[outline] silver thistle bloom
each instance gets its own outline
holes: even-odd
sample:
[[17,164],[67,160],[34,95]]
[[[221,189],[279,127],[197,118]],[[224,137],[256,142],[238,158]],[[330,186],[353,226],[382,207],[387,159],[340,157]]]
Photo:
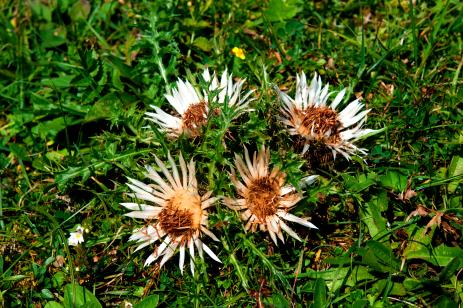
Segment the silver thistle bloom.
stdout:
[[340,153],[347,159],[358,152],[362,154],[366,154],[366,149],[359,148],[353,143],[358,139],[376,131],[375,130],[362,128],[365,121],[370,110],[364,110],[364,105],[357,99],[349,103],[341,112],[336,109],[345,96],[346,90],[344,89],[339,92],[329,106],[327,102],[332,93],[329,90],[329,84],[322,86],[321,78],[315,73],[310,85],[307,82],[305,74],[296,75],[296,91],[294,99],[283,92],[278,90],[281,99],[283,103],[281,120],[288,128],[289,134],[302,137],[305,141],[302,153],[307,152],[311,145],[317,144],[321,144],[331,149],[334,158],[336,158],[336,153]]
[[215,253],[200,240],[203,233],[215,241],[219,239],[207,228],[208,222],[208,214],[207,209],[213,205],[219,198],[211,197],[212,192],[208,192],[201,197],[198,192],[193,159],[187,165],[182,156],[179,157],[180,167],[180,173],[173,159],[169,154],[168,159],[172,168],[171,173],[162,161],[156,158],[156,163],[166,178],[161,177],[152,167],[147,166],[146,176],[156,184],[147,185],[130,177],[128,185],[134,193],[127,194],[137,199],[147,201],[154,205],[135,203],[120,203],[132,212],[125,214],[130,217],[143,219],[148,222],[145,226],[133,232],[130,241],[137,241],[139,245],[135,251],[159,241],[160,243],[145,262],[145,267],[161,257],[160,268],[172,257],[178,248],[180,253],[179,266],[182,273],[187,249],[190,255],[190,270],[194,273],[195,246],[200,257],[203,258],[203,251],[216,261],[221,262]]
[[[202,72],[203,79],[209,84],[208,89],[202,89],[198,91],[189,81],[177,80],[177,87],[173,89],[172,94],[166,94],[165,96],[169,103],[179,116],[174,116],[167,113],[157,106],[151,105],[155,112],[146,112],[147,119],[159,125],[162,131],[166,131],[169,137],[176,138],[183,134],[189,137],[195,137],[200,135],[202,127],[207,123],[208,117],[216,111],[219,112],[226,104],[228,108],[233,108],[235,112],[234,116],[235,118],[247,110],[249,103],[253,100],[249,97],[253,92],[252,90],[243,94],[242,90],[245,80],[241,80],[234,82],[231,74],[228,74],[226,70],[221,75],[220,82],[215,72],[211,75],[207,69]],[[220,105],[219,110],[210,110],[212,102]],[[211,98],[210,93],[216,93]]]

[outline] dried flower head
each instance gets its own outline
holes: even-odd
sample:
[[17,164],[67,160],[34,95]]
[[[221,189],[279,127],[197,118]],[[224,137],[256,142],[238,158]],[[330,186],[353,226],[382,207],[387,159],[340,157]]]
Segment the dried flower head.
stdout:
[[[215,72],[211,75],[207,69],[202,73],[203,78],[209,85],[207,89],[203,89],[199,91],[188,81],[182,81],[180,78],[177,82],[177,88],[173,89],[172,94],[166,94],[165,97],[179,115],[175,116],[168,114],[157,106],[151,105],[155,112],[146,112],[147,119],[159,125],[161,129],[167,132],[169,137],[176,138],[183,134],[190,137],[195,137],[201,134],[202,127],[206,125],[209,116],[214,113],[210,113],[211,103],[218,103],[222,107],[234,108],[236,117],[244,111],[245,111],[250,101],[249,97],[253,91],[249,91],[242,96],[242,90],[245,80],[241,80],[234,82],[231,74],[229,75],[226,70],[222,73],[220,83]],[[211,96],[211,93],[216,94]]]
[[164,180],[153,168],[146,166],[148,173],[145,175],[156,183],[147,185],[137,180],[129,178],[130,183],[126,184],[134,191],[129,196],[150,202],[155,205],[135,203],[120,203],[125,207],[133,211],[125,216],[147,220],[146,226],[134,231],[129,240],[138,242],[137,251],[160,240],[160,245],[155,247],[154,251],[145,262],[145,266],[150,264],[162,256],[160,267],[173,256],[178,247],[180,254],[179,266],[182,273],[185,259],[185,253],[188,248],[190,255],[190,264],[191,272],[194,273],[195,246],[197,249],[200,257],[203,258],[203,250],[216,261],[220,262],[219,258],[200,240],[201,234],[206,234],[214,240],[218,241],[217,237],[207,229],[208,219],[208,213],[206,209],[213,205],[217,198],[211,196],[212,191],[200,196],[198,192],[195,174],[195,165],[192,159],[187,166],[181,154],[179,158],[180,166],[180,173],[169,153],[168,159],[172,168],[171,174],[165,164],[156,157],[156,163],[164,175]]
[[307,152],[311,146],[320,146],[329,148],[334,158],[336,157],[336,153],[340,153],[347,159],[358,152],[366,155],[366,150],[355,146],[353,142],[362,137],[375,131],[374,130],[361,128],[366,120],[366,116],[370,110],[364,110],[364,105],[357,99],[348,104],[346,108],[339,112],[336,109],[344,97],[346,90],[344,89],[338,93],[332,103],[328,106],[327,101],[332,93],[328,93],[329,87],[329,83],[322,88],[322,82],[320,77],[315,74],[310,85],[308,85],[305,74],[296,75],[296,92],[294,100],[285,93],[278,91],[283,102],[282,115],[281,119],[283,123],[287,125],[289,133],[303,138],[303,154]]
[[245,149],[245,161],[235,153],[235,165],[239,172],[242,179],[242,182],[237,179],[233,169],[231,179],[237,190],[240,199],[224,198],[224,203],[230,208],[239,211],[243,220],[246,221],[245,230],[257,231],[258,226],[261,231],[268,231],[273,241],[277,244],[277,237],[284,243],[282,231],[283,230],[296,239],[300,240],[299,236],[284,222],[284,220],[298,223],[307,227],[314,228],[318,228],[310,222],[306,220],[289,213],[289,210],[298,202],[302,199],[301,195],[295,191],[295,188],[289,185],[285,185],[285,179],[286,175],[277,168],[269,169],[269,153],[263,145],[261,149],[258,153],[254,153],[252,161],[246,148]]

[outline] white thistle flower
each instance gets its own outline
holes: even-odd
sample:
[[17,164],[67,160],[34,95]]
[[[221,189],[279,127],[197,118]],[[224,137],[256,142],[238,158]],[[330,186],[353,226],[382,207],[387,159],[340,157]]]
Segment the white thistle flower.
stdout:
[[162,161],[156,158],[156,163],[166,178],[161,177],[154,169],[148,166],[146,177],[150,178],[155,184],[147,185],[137,180],[129,178],[128,185],[133,192],[128,196],[147,201],[153,205],[134,203],[121,203],[124,207],[133,211],[124,215],[131,217],[144,219],[148,223],[143,227],[134,231],[129,240],[139,242],[136,251],[159,241],[160,243],[145,262],[145,267],[161,257],[160,267],[173,256],[177,249],[180,251],[179,265],[182,275],[187,249],[190,255],[190,270],[194,273],[195,246],[200,257],[203,258],[203,251],[216,261],[221,262],[214,252],[200,240],[203,233],[218,242],[218,238],[207,228],[208,222],[208,213],[206,209],[213,205],[219,198],[211,197],[212,191],[201,196],[198,194],[195,165],[192,159],[187,165],[181,154],[179,158],[180,166],[180,173],[173,159],[169,154],[168,159],[172,169],[171,173]]
[[291,185],[285,185],[285,179],[286,175],[277,168],[269,169],[269,153],[263,145],[262,148],[258,153],[254,153],[252,161],[246,148],[245,149],[245,160],[240,156],[235,153],[235,165],[240,174],[243,182],[238,181],[235,174],[232,170],[231,179],[241,199],[224,198],[224,203],[230,208],[239,211],[242,219],[246,222],[245,230],[257,231],[258,226],[261,231],[267,231],[276,245],[277,243],[277,237],[284,243],[283,230],[294,238],[300,240],[299,236],[283,220],[297,223],[310,228],[318,228],[307,220],[289,213],[290,209],[303,198]]
[[[162,131],[166,131],[169,137],[176,138],[183,134],[193,138],[200,135],[201,129],[207,122],[209,116],[214,114],[210,109],[212,103],[218,103],[222,109],[225,105],[229,108],[233,108],[235,112],[234,116],[235,118],[248,109],[248,104],[253,100],[248,97],[254,92],[252,90],[242,95],[242,90],[245,80],[241,80],[234,82],[231,74],[229,75],[226,70],[223,72],[219,81],[215,72],[211,75],[207,68],[202,74],[203,78],[209,85],[208,89],[203,89],[199,91],[188,81],[178,80],[177,87],[173,89],[172,94],[166,94],[165,97],[179,116],[174,116],[167,113],[157,106],[151,105],[155,112],[146,112],[147,119],[159,125]],[[209,99],[209,94],[215,92],[217,94],[211,99]]]
[[315,74],[310,85],[308,85],[305,74],[296,75],[296,91],[294,99],[288,96],[285,92],[278,91],[283,102],[282,115],[281,120],[288,128],[289,134],[302,137],[305,141],[302,153],[307,152],[311,145],[321,144],[331,149],[334,158],[336,158],[336,153],[340,153],[347,159],[358,152],[362,154],[366,154],[366,149],[359,148],[353,143],[358,139],[376,131],[371,129],[364,129],[363,126],[370,110],[364,110],[364,105],[357,99],[349,103],[342,111],[338,112],[336,109],[343,99],[346,92],[346,88],[340,91],[329,105],[326,103],[333,92],[329,92],[329,83],[322,87],[322,82],[320,77]]

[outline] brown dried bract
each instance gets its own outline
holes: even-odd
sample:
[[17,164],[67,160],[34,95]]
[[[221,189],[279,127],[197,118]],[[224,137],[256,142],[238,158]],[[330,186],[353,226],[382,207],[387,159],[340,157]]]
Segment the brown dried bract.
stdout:
[[195,136],[199,136],[201,127],[207,123],[207,103],[203,101],[196,104],[191,105],[185,112],[182,119],[183,121],[183,125],[185,129],[190,135]]
[[299,134],[305,137],[314,138],[318,141],[324,141],[330,143],[338,143],[341,139],[339,133],[339,131],[342,125],[338,118],[337,112],[328,107],[317,107],[311,106],[304,110],[295,109],[292,113],[293,117],[293,122],[300,124],[296,126],[296,128]]
[[159,213],[158,217],[161,228],[168,234],[173,237],[177,237],[189,234],[191,231],[192,226],[193,216],[191,212],[187,210],[181,210],[172,206],[167,206]]
[[158,216],[158,220],[161,227],[164,231],[172,237],[188,236],[200,228],[201,217],[202,213],[201,206],[201,201],[199,195],[193,192],[184,191],[182,192],[178,192],[173,198],[169,200],[164,208],[160,212]]
[[247,192],[246,196],[244,196],[251,212],[259,219],[259,223],[266,223],[266,217],[271,216],[275,214],[277,209],[280,195],[281,179],[284,179],[284,174],[280,172],[277,176],[273,177],[269,177],[269,176],[256,179],[250,185]]

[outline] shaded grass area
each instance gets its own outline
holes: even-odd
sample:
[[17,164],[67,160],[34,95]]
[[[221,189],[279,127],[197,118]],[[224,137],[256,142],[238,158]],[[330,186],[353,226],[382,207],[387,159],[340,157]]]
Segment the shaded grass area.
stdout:
[[[3,1],[0,17],[6,31],[0,31],[0,137],[0,299],[4,306],[31,306],[54,301],[69,305],[69,294],[81,294],[68,283],[78,283],[108,306],[139,302],[144,297],[165,305],[204,306],[309,306],[456,305],[463,300],[461,272],[463,251],[461,241],[463,150],[461,70],[462,58],[463,3],[456,1],[414,2],[410,1],[333,1],[306,2],[271,0],[259,6],[252,1],[195,3],[183,1],[162,3],[119,1]],[[252,152],[264,143],[272,150],[271,162],[284,170],[293,185],[306,175],[320,174],[319,182],[308,188],[292,213],[307,217],[321,229],[316,231],[293,226],[304,242],[288,241],[276,247],[265,233],[245,233],[237,214],[217,203],[208,223],[221,242],[210,244],[224,264],[197,260],[197,274],[180,276],[177,255],[160,270],[155,266],[142,267],[149,251],[134,252],[128,237],[141,223],[121,215],[127,212],[118,203],[127,201],[126,176],[143,180],[143,164],[154,164],[154,155],[166,160],[168,152],[196,161],[200,190],[213,190],[215,195],[235,195],[229,177],[234,152],[241,153],[244,144]],[[276,117],[281,105],[271,85],[294,94],[296,72],[317,73],[337,91],[347,86],[349,101],[359,96],[371,111],[366,126],[382,131],[359,143],[370,151],[368,156],[347,161],[340,157],[331,165],[309,164],[293,146],[293,141]],[[206,66],[219,72],[227,68],[235,76],[247,79],[247,87],[256,90],[255,110],[230,123],[217,119],[196,139],[169,140],[143,117],[150,104],[169,109],[165,96],[178,78],[195,78]],[[84,244],[71,248],[66,239],[78,223],[86,229]],[[245,49],[244,61],[231,53],[233,46]]]

